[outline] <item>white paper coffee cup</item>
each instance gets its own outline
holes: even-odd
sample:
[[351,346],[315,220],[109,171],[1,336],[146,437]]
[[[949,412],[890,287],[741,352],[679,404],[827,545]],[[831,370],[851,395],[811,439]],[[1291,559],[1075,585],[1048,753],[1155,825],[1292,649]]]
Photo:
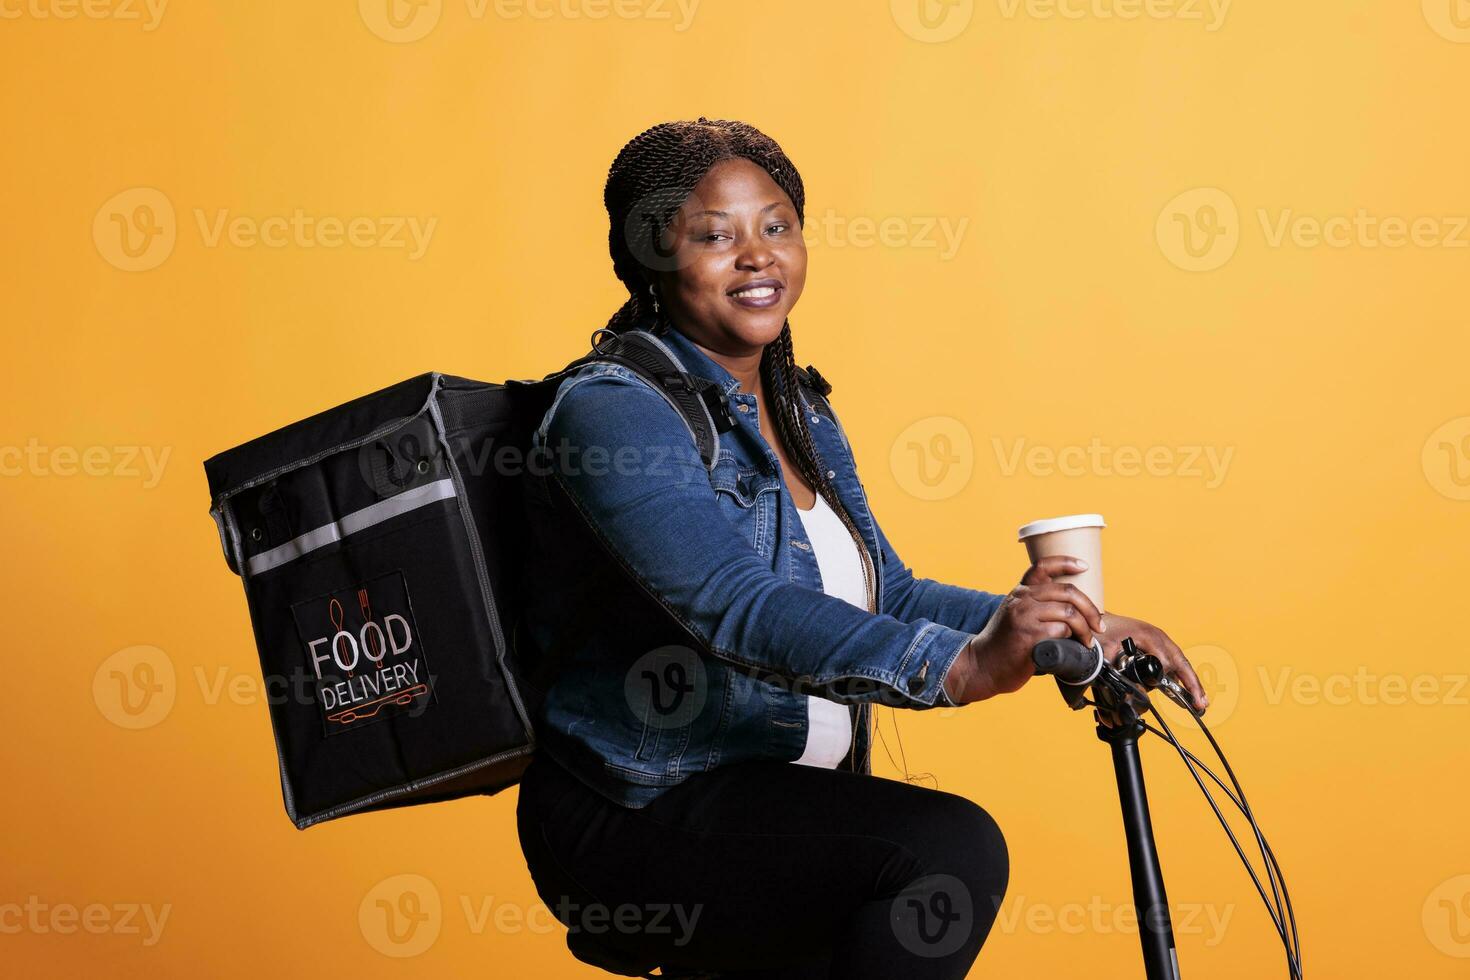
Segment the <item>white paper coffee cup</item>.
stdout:
[[1102,568],[1101,530],[1106,526],[1101,514],[1078,514],[1035,521],[1020,527],[1018,537],[1025,545],[1032,564],[1044,557],[1060,555],[1078,558],[1087,563],[1088,569],[1080,574],[1059,576],[1054,581],[1073,583],[1090,598],[1100,612],[1105,611]]

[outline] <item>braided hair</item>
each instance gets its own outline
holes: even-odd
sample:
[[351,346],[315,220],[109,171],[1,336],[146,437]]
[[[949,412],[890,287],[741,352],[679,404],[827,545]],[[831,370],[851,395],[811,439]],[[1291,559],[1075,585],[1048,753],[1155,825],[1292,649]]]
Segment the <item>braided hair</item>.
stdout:
[[[652,288],[653,274],[678,267],[664,241],[667,229],[700,180],[717,162],[744,158],[763,168],[792,201],[799,224],[804,224],[804,186],[798,171],[776,141],[744,122],[700,118],[696,121],[668,122],[653,126],[626,143],[610,167],[603,198],[610,219],[609,246],[615,272],[630,294],[605,327],[616,332],[650,320],[655,335],[673,328],[666,310],[659,310]],[[763,351],[758,371],[768,399],[774,405],[773,418],[776,430],[801,473],[841,519],[863,551],[861,538],[853,521],[838,498],[808,429],[799,391],[800,377],[795,360],[789,319]]]

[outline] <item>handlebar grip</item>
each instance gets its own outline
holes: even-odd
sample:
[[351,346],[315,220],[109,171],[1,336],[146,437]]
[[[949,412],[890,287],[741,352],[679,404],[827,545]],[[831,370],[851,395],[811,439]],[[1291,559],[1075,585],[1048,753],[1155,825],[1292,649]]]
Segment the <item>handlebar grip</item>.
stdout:
[[1038,674],[1052,674],[1062,683],[1072,685],[1086,685],[1093,681],[1101,669],[1103,658],[1100,651],[1086,646],[1073,639],[1047,639],[1033,647],[1033,660]]

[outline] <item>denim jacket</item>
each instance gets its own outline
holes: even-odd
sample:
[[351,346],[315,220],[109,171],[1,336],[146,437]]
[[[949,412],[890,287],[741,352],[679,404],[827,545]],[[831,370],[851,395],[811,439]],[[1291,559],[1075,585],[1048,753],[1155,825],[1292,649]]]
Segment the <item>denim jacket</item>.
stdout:
[[846,434],[826,398],[806,385],[799,386],[811,436],[838,496],[863,536],[872,612],[824,593],[815,555],[774,453],[759,431],[756,397],[676,329],[658,337],[688,373],[715,381],[728,397],[736,428],[722,434],[713,467],[705,468],[686,422],[660,391],[621,364],[589,363],[563,379],[533,438],[533,449],[546,461],[527,482],[529,585],[524,624],[539,649],[560,654],[560,668],[536,719],[541,748],[613,801],[639,808],[694,773],[745,760],[796,760],[804,752],[808,727],[805,694],[849,704],[854,728],[851,750],[839,767],[871,773],[870,705],[876,703],[919,709],[951,705],[942,688],[950,664],[1002,601],[1000,596],[916,577],[896,555],[869,507]]

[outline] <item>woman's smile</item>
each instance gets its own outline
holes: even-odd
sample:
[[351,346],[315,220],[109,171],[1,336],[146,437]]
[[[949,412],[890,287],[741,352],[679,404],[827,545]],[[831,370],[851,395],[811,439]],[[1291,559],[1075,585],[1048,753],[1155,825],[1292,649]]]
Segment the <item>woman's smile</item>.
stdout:
[[785,285],[779,280],[772,278],[761,278],[744,284],[730,291],[728,295],[738,305],[754,309],[765,309],[778,305],[781,301],[781,295]]

